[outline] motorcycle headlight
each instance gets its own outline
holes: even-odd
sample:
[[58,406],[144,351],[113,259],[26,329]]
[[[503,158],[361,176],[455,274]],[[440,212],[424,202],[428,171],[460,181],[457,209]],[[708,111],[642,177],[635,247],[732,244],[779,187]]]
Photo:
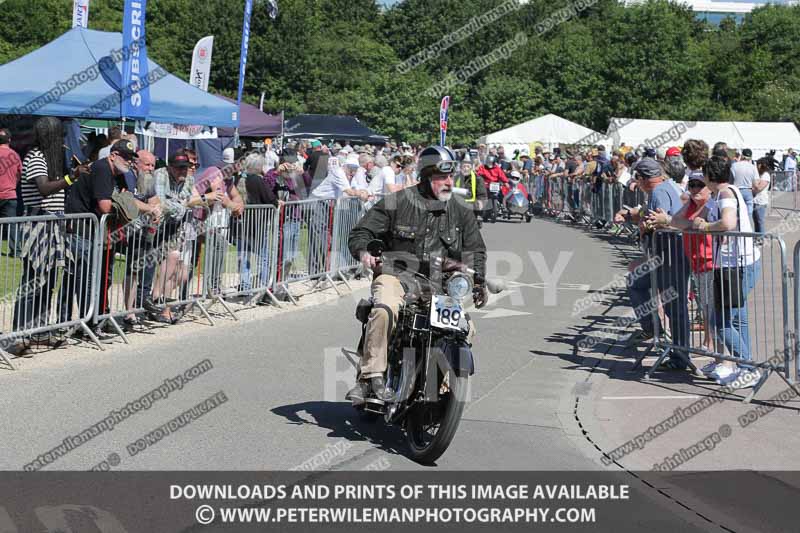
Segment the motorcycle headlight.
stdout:
[[447,283],[447,294],[454,299],[461,301],[471,294],[472,290],[472,282],[468,277],[462,274],[456,274],[451,276]]

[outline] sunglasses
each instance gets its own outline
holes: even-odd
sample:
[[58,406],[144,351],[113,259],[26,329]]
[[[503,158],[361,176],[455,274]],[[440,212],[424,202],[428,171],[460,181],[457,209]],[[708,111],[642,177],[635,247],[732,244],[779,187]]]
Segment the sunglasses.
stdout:
[[690,181],[688,184],[688,188],[691,189],[699,188],[701,189],[705,187],[706,186],[705,182],[701,181]]

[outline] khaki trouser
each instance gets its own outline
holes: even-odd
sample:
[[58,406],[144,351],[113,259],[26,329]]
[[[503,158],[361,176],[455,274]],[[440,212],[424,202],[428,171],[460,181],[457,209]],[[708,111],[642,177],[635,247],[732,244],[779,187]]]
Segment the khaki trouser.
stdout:
[[[405,290],[397,277],[385,274],[376,277],[372,282],[371,289],[374,305],[367,322],[364,346],[360,364],[360,378],[367,379],[383,375],[387,368],[388,362],[388,341],[395,328],[399,310],[405,294]],[[476,333],[475,323],[468,317],[469,331],[466,341],[471,344]]]
[[374,304],[367,323],[364,347],[360,365],[361,377],[367,379],[383,375],[387,368],[388,352],[388,340],[395,327],[399,309],[404,297],[405,291],[397,277],[385,274],[381,274],[374,279],[371,286],[371,290]]

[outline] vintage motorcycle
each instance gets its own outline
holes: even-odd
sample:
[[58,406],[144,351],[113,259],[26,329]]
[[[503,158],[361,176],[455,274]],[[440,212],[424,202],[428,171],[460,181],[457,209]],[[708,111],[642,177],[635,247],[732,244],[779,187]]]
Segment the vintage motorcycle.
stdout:
[[[431,464],[445,452],[456,433],[467,398],[468,380],[474,372],[474,361],[468,337],[472,321],[464,310],[464,300],[472,296],[475,272],[459,262],[450,259],[431,261],[430,277],[404,268],[401,260],[383,255],[384,242],[376,240],[369,244],[368,251],[384,264],[391,264],[393,274],[397,274],[406,289],[404,301],[400,308],[395,331],[389,342],[386,385],[392,392],[393,399],[386,402],[368,396],[363,404],[353,406],[367,419],[374,420],[382,416],[386,423],[403,426],[412,459],[422,464]],[[371,300],[360,300],[355,315],[362,324],[361,338],[356,352],[342,350],[354,366],[359,367],[353,355],[362,356],[367,321],[373,305]],[[502,281],[486,280],[488,291],[496,294],[505,289]]]
[[488,184],[487,192],[488,196],[488,204],[486,213],[483,219],[486,221],[496,223],[502,204],[501,182],[492,182]]
[[502,204],[501,215],[503,219],[508,220],[515,218],[523,219],[529,224],[532,218],[530,202],[527,195],[521,191],[518,187],[514,186],[505,196]]

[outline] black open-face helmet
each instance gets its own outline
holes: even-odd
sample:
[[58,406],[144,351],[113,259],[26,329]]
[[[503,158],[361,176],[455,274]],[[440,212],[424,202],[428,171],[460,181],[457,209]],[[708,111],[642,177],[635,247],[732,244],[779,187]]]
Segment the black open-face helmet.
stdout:
[[429,179],[434,174],[451,174],[455,173],[458,167],[459,163],[455,154],[447,148],[440,146],[430,146],[422,151],[419,156],[417,168],[418,176],[422,179]]

